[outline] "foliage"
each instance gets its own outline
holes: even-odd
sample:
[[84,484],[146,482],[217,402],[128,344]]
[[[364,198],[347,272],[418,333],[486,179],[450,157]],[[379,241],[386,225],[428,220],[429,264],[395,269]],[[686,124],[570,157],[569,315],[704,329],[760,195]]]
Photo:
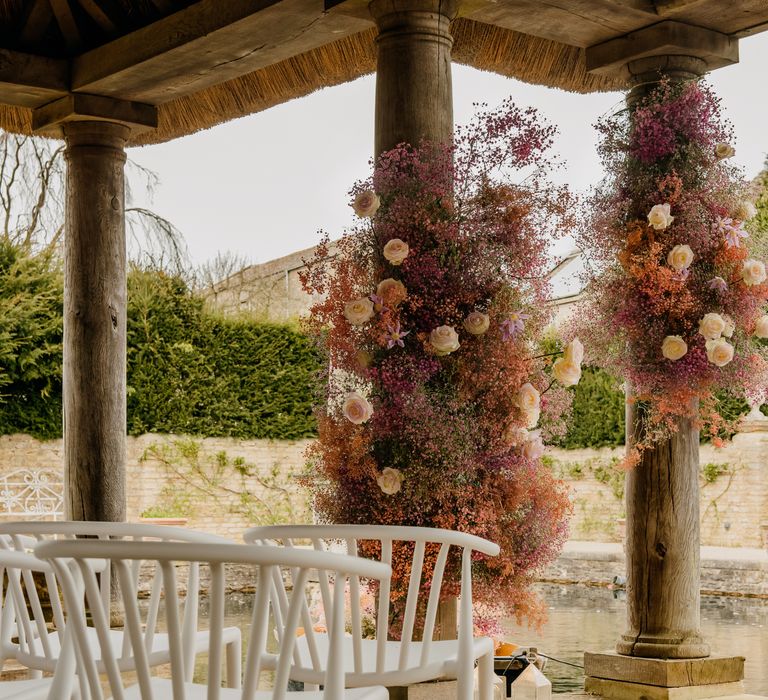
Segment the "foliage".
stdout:
[[63,283],[57,259],[48,252],[30,256],[23,246],[0,236],[0,435],[22,431],[42,439],[57,437],[61,430],[61,377]]
[[[430,144],[400,146],[380,156],[371,182],[359,183],[352,191],[359,213],[374,217],[345,233],[332,260],[323,248],[303,279],[308,292],[328,295],[314,306],[309,326],[328,358],[329,372],[318,401],[319,439],[310,452],[310,478],[319,515],[328,521],[433,526],[474,533],[501,544],[500,557],[475,561],[475,596],[489,616],[511,612],[535,622],[542,612],[529,589],[535,571],[556,556],[566,535],[569,504],[564,488],[540,464],[540,437],[526,432],[542,418],[542,428],[552,435],[561,427],[556,417],[566,413],[568,393],[553,383],[542,362],[531,351],[552,313],[546,302],[547,239],[565,217],[571,200],[545,178],[552,128],[540,126],[538,114],[505,104],[500,110],[481,113],[471,127],[458,131],[453,147]],[[395,552],[394,599],[405,599],[410,551]],[[456,593],[458,561],[448,565],[446,595]],[[433,566],[437,552],[428,551],[426,568]]]
[[609,447],[623,445],[625,438],[625,401],[624,394],[616,380],[604,371],[595,367],[585,367],[579,384],[573,388],[572,416],[566,434],[557,444],[568,449],[591,447],[592,448]]
[[578,316],[589,321],[577,329],[594,351],[594,362],[629,382],[635,399],[643,405],[644,435],[629,458],[629,464],[639,460],[639,452],[674,433],[681,418],[701,420],[715,436],[725,423],[715,401],[718,390],[739,388],[755,400],[763,396],[768,379],[765,347],[754,337],[759,331],[768,290],[763,262],[752,257],[765,254],[763,239],[749,237],[743,223],[755,213],[737,168],[729,165],[731,129],[721,121],[719,102],[702,82],[663,83],[633,110],[612,116],[602,122],[602,153],[608,176],[591,200],[580,243],[590,257],[590,280],[586,292],[587,308]]

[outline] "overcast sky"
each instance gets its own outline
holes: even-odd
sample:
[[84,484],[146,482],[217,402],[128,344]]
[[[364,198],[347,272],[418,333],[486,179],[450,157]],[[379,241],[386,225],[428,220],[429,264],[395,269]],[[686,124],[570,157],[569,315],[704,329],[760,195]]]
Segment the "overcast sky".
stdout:
[[[368,76],[175,141],[130,150],[129,157],[159,174],[161,183],[150,205],[182,230],[193,264],[198,265],[229,249],[253,263],[264,262],[316,244],[321,228],[337,238],[352,218],[346,193],[354,180],[367,176],[373,147],[374,76]],[[601,169],[595,150],[595,120],[621,104],[621,93],[578,95],[525,83],[454,64],[454,112],[456,124],[470,120],[476,101],[495,106],[510,95],[518,105],[538,107],[543,117],[560,128],[555,148],[567,163],[556,179],[584,191],[601,178]],[[740,64],[713,72],[710,80],[723,100],[726,115],[734,124],[736,135],[736,160],[750,179],[760,170],[768,150],[768,97],[764,75],[768,64],[768,33],[740,41]],[[145,203],[140,191],[134,191],[135,201]]]

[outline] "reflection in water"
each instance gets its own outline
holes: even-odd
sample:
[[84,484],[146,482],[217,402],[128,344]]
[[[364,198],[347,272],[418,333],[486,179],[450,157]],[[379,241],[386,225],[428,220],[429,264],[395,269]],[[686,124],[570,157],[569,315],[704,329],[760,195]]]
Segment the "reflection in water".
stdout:
[[[549,608],[549,620],[539,632],[516,626],[512,620],[504,624],[505,638],[518,644],[537,647],[543,654],[575,664],[583,665],[583,651],[610,651],[625,626],[625,603],[623,593],[600,588],[572,585],[540,585],[539,589]],[[701,623],[702,631],[714,654],[746,656],[745,687],[747,693],[768,695],[768,600],[728,597],[702,596]],[[583,672],[578,668],[549,660],[545,672],[552,682],[554,692],[568,692],[583,689]]]

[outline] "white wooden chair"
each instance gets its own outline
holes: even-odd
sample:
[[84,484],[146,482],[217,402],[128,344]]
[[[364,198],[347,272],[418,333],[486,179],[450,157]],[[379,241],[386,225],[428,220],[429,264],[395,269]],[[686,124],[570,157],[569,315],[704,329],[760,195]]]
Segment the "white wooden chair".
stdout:
[[[364,639],[360,611],[360,580],[354,576],[350,581],[351,637],[344,640],[346,687],[360,687],[368,685],[401,686],[437,679],[458,679],[458,700],[471,700],[473,696],[473,675],[475,660],[478,664],[480,700],[491,700],[493,693],[493,641],[489,638],[473,636],[471,563],[473,551],[495,557],[499,552],[498,545],[473,535],[441,529],[395,526],[340,525],[255,526],[244,533],[245,542],[263,544],[278,543],[290,549],[308,541],[318,551],[334,547],[354,556],[358,554],[360,541],[380,542],[381,561],[392,566],[393,543],[409,543],[414,547],[400,641],[388,641],[388,623],[390,616],[390,585],[385,581],[378,593],[375,639]],[[458,640],[432,641],[445,568],[451,546],[461,549],[461,591]],[[318,652],[328,643],[324,634],[313,629],[308,611],[304,611],[306,635],[297,642],[298,657],[291,670],[291,678],[313,684],[318,684],[323,671]],[[420,591],[429,589],[421,641],[416,641],[414,632]],[[440,547],[430,581],[423,581],[423,565],[426,546],[431,543]],[[328,581],[320,578],[323,607],[331,604]]]
[[[343,555],[240,544],[214,544],[77,540],[39,543],[34,552],[52,563],[63,589],[68,616],[67,624],[76,643],[78,675],[85,683],[80,692],[93,700],[105,698],[84,613],[84,600],[90,610],[112,698],[120,700],[282,700],[286,697],[290,665],[294,652],[301,613],[307,606],[306,585],[312,572],[327,580],[330,574],[338,583],[332,604],[327,658],[323,660],[327,671],[320,680],[324,691],[298,691],[290,696],[310,700],[388,700],[387,689],[378,686],[344,691],[342,651],[344,628],[344,582],[349,575],[387,581],[392,569],[381,563]],[[224,621],[226,564],[251,565],[255,570],[255,596],[244,676],[240,689],[221,688],[222,640]],[[189,683],[189,660],[185,658],[177,589],[176,564],[202,564],[210,569],[210,582],[208,627],[211,643],[205,683]],[[163,610],[169,634],[170,650],[170,678],[153,677],[146,648],[151,643],[141,623],[132,565],[139,560],[154,560],[162,574]],[[100,594],[96,570],[104,559],[111,564],[119,581],[129,644],[120,655],[110,643],[109,610]],[[270,610],[280,642],[272,690],[257,691],[269,637]],[[50,698],[66,697],[73,676],[61,669],[56,674]],[[128,688],[121,672],[128,654],[137,679]],[[275,586],[288,603],[285,611],[270,606],[275,597]],[[292,590],[285,589],[281,569],[291,570]]]
[[[53,570],[49,567],[43,572],[50,599],[53,631],[48,628],[33,577],[34,568],[18,568],[9,580],[10,588],[20,603],[4,611],[0,625],[0,659],[11,658],[37,672],[54,672],[61,653],[64,624],[64,613],[58,595],[58,580]],[[63,521],[55,522],[26,521],[0,524],[0,550],[28,552],[41,541],[87,537],[110,541],[155,541],[203,543],[232,543],[227,539],[189,529],[138,523]],[[199,569],[194,563],[189,567],[182,636],[185,658],[192,658],[209,650],[210,640],[207,632],[197,630],[199,599]],[[144,570],[150,575],[151,585],[144,622],[148,629],[150,664],[159,665],[170,662],[169,635],[156,629],[162,584],[155,571]],[[239,628],[225,628],[221,638],[214,643],[223,645],[226,654],[228,682],[238,683],[241,675],[241,637]],[[99,574],[99,590],[105,605],[109,606],[112,593],[111,572],[108,566]],[[128,641],[122,629],[111,629],[109,635],[114,649],[124,649]],[[135,561],[132,570],[133,584],[136,589],[142,569],[141,562]],[[93,645],[98,644],[92,628],[88,635]],[[188,680],[191,680],[192,666],[190,662]],[[25,595],[27,604],[20,604]]]

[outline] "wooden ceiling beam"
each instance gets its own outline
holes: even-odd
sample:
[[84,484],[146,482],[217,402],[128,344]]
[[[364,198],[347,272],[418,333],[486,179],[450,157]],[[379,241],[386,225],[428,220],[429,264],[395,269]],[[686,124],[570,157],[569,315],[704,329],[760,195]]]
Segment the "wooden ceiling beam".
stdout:
[[0,48],[0,103],[23,107],[34,108],[58,98],[67,93],[69,89],[69,66],[66,60],[48,58]]
[[219,0],[201,0],[193,5],[75,58],[72,65],[72,90],[158,104],[245,74],[369,28],[373,21],[323,12],[322,4],[314,0],[240,0],[223,3]]
[[93,0],[79,0],[79,4],[85,11],[98,25],[106,34],[113,34],[116,30],[116,26],[114,23],[102,8]]
[[22,23],[19,35],[21,45],[32,44],[40,40],[53,19],[53,13],[50,5],[49,0],[34,0],[28,6],[26,16],[22,19]]
[[81,45],[81,38],[79,30],[70,6],[68,0],[49,0],[52,9],[62,35],[69,50],[77,50]]

